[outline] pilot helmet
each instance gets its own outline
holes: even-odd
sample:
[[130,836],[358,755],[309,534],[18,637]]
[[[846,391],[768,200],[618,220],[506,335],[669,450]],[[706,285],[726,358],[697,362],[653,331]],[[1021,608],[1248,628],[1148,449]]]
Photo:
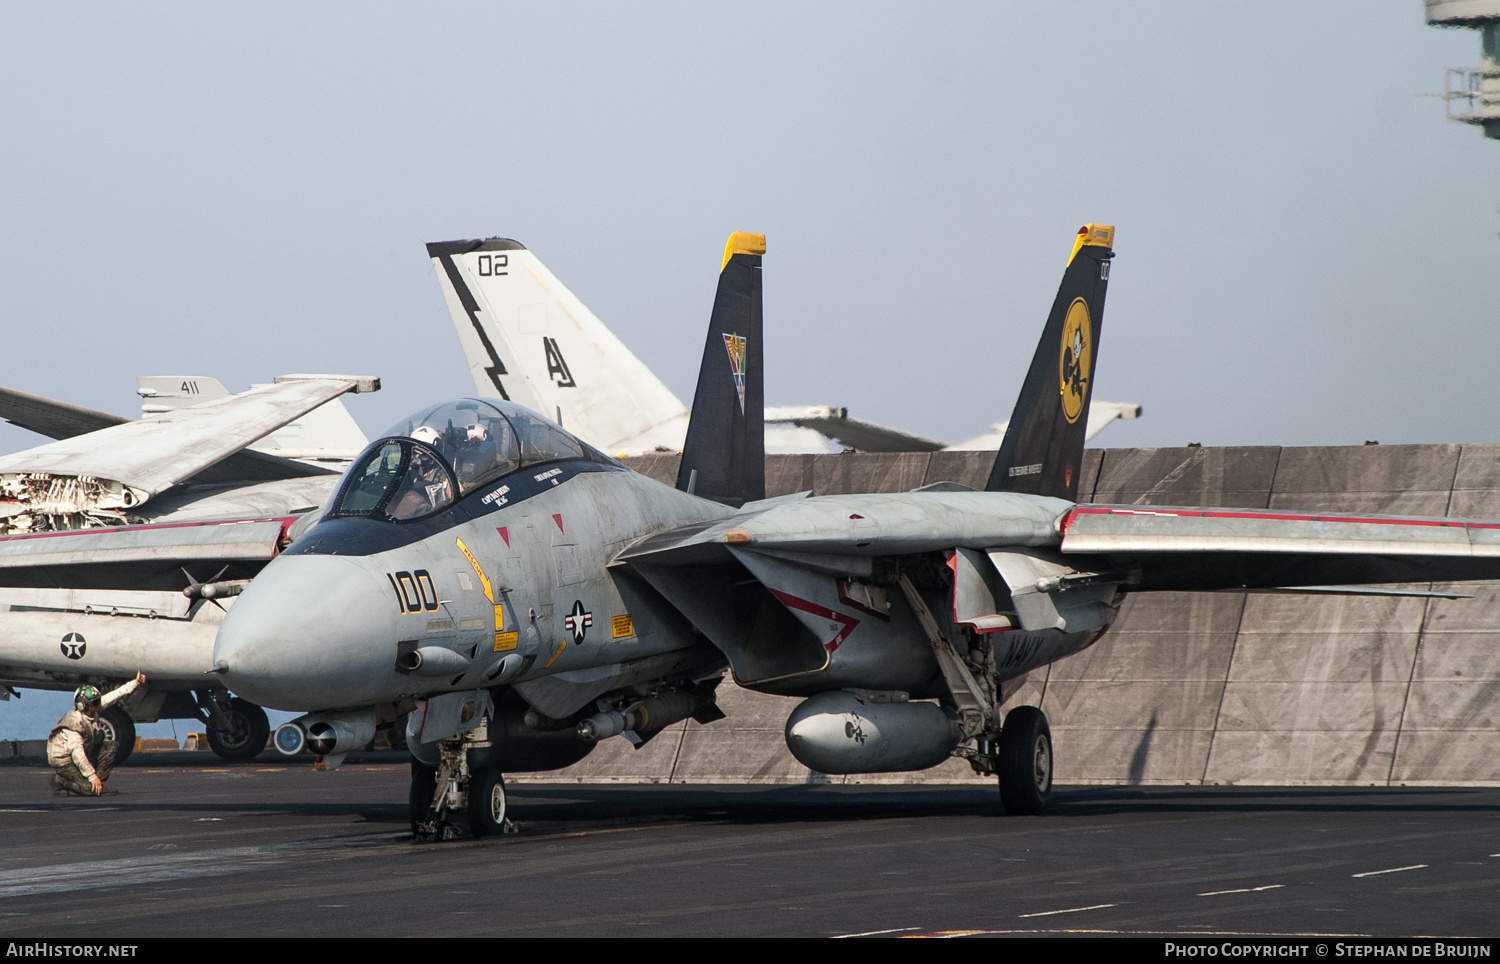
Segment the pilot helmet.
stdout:
[[482,423],[474,423],[466,427],[464,431],[464,441],[473,444],[477,444],[482,443],[488,440],[489,434],[487,426]]
[[410,434],[412,438],[429,446],[435,446],[441,438],[441,434],[435,429],[430,426],[422,425],[413,430]]
[[74,695],[74,708],[81,710],[87,706],[100,707],[102,700],[100,690],[95,686],[86,684],[77,688]]

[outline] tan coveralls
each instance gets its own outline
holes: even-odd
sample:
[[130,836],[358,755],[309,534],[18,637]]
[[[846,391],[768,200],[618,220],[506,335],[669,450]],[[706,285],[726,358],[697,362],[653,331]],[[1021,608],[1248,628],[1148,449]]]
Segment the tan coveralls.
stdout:
[[[102,783],[108,779],[119,750],[117,742],[104,740],[104,731],[97,719],[91,719],[76,707],[62,718],[52,731],[47,744],[48,763],[55,769],[52,784],[55,793],[60,790],[88,796],[95,795],[90,779],[96,774]],[[101,697],[101,710],[133,693],[139,685],[138,680],[132,680]]]

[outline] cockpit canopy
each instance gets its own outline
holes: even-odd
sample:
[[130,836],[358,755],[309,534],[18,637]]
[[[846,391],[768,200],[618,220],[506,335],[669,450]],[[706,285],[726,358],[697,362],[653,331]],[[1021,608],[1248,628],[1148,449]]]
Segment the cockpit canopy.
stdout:
[[481,486],[525,466],[560,460],[579,459],[613,462],[556,425],[513,403],[497,400],[463,399],[425,409],[393,425],[349,472],[336,501],[333,516],[363,515],[403,522],[428,516]]

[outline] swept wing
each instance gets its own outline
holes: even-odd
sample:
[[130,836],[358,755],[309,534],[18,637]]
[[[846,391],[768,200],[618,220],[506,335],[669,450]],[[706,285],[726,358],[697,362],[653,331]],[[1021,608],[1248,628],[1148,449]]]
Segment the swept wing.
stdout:
[[[202,482],[257,481],[327,474],[325,469],[269,455],[244,451],[246,446],[344,392],[376,390],[379,379],[354,376],[283,376],[274,384],[141,421],[126,422],[0,458],[0,508],[11,517],[13,528],[69,528],[84,525],[91,516],[123,520],[121,513],[143,503],[172,485],[189,480]],[[37,525],[39,516],[52,524]]]

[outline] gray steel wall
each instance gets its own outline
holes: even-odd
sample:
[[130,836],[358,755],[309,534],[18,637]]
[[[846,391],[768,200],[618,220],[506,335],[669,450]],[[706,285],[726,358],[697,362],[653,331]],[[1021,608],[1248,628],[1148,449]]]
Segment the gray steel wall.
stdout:
[[[1500,646],[1495,603],[1500,586],[1459,586],[1472,599],[1446,600],[1223,594],[1145,594],[1129,597],[1115,625],[1095,647],[1032,675],[1009,702],[1041,705],[1052,722],[1059,782],[1109,784],[1394,785],[1500,785]],[[1500,445],[1430,445],[1308,448],[1206,448],[1089,450],[1080,495],[1104,503],[1228,506],[1500,518]],[[728,719],[706,726],[676,725],[639,750],[615,738],[574,768],[524,779],[601,782],[774,783],[830,782],[943,783],[980,781],[958,760],[922,773],[844,778],[812,774],[790,757],[782,741],[782,723],[797,701],[745,692],[726,681],[719,691]],[[768,496],[812,489],[816,494],[898,491],[945,479],[982,487],[992,453],[939,453],[769,456],[767,467]],[[631,460],[636,470],[672,483],[676,455]]]

